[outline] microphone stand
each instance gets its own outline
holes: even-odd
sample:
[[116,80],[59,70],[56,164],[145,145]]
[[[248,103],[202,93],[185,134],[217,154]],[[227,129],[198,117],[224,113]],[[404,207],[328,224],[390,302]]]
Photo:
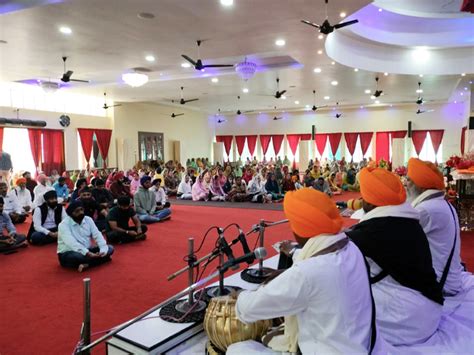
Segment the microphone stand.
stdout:
[[[263,283],[275,270],[271,268],[265,267],[263,265],[263,258],[259,262],[258,268],[253,269],[249,268],[246,269],[241,272],[241,278],[245,281],[252,283],[259,284]],[[266,227],[271,227],[282,224],[287,223],[288,219],[278,221],[274,222],[268,222],[262,219],[259,223],[252,228],[251,232],[259,232],[259,246],[264,248],[264,237]]]

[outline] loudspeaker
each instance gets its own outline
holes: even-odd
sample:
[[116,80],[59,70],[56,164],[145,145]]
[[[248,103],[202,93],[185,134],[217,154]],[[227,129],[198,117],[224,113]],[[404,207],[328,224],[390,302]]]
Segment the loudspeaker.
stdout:
[[474,116],[472,117],[470,117],[469,120],[469,124],[468,129],[470,130],[474,130]]
[[315,141],[313,140],[315,140],[316,129],[315,125],[312,125],[312,127],[311,140]]
[[412,121],[408,121],[408,138],[411,138],[412,136]]

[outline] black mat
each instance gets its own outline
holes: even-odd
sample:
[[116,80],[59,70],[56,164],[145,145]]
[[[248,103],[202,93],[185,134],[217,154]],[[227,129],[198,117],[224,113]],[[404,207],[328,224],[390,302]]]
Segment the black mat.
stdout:
[[216,207],[229,208],[243,208],[247,209],[268,210],[274,210],[283,211],[283,205],[281,202],[277,203],[265,203],[237,202],[230,202],[200,201],[184,200],[174,199],[170,199],[171,209],[173,205],[198,206]]

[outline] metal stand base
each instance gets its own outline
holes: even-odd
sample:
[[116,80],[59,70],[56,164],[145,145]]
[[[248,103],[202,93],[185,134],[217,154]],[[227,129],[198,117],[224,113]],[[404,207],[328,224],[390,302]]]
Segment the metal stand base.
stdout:
[[256,284],[260,284],[264,282],[275,270],[270,268],[264,267],[261,270],[257,268],[255,269],[246,269],[241,272],[241,278],[245,281]]
[[[186,298],[186,300],[177,300],[170,303],[166,305],[160,309],[160,317],[164,320],[168,322],[175,323],[188,323],[201,322],[203,321],[207,306],[207,303],[203,301],[194,301],[198,303],[191,306]],[[191,312],[188,315],[187,313],[191,307],[193,307]],[[183,318],[184,313],[187,315]]]
[[[236,291],[241,290],[241,288],[236,286],[224,286],[224,293],[220,295],[220,290],[218,286],[213,286],[215,287],[209,287],[199,291],[195,293],[195,297],[196,299],[200,299],[206,302],[209,302],[211,298],[228,295],[232,292],[232,290]],[[201,298],[201,292],[204,292],[204,294]]]

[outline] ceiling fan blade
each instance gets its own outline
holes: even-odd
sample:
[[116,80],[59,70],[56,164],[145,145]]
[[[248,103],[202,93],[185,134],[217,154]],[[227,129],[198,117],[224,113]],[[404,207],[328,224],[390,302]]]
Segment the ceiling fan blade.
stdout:
[[90,81],[88,80],[74,79],[70,79],[70,81],[79,82],[86,83],[90,83]]
[[306,24],[319,29],[320,27],[320,26],[316,24],[306,20],[301,20],[302,23]]
[[178,114],[174,114],[174,117],[183,116],[184,114],[185,113],[182,113]]
[[197,64],[197,62],[196,62],[188,56],[183,54],[182,57],[189,62],[194,66],[198,65]]
[[288,90],[283,90],[279,92],[279,95],[284,95],[287,91]]
[[213,64],[209,65],[203,65],[203,68],[218,68],[223,67],[221,68],[226,67],[234,67],[234,65],[228,64]]
[[246,110],[248,111],[243,111],[243,113],[250,113],[255,111],[253,110]]
[[186,103],[196,101],[200,100],[198,99],[200,98],[197,98],[193,99],[185,100],[182,102]]
[[348,26],[358,23],[359,22],[356,18],[356,20],[353,20],[349,21],[334,25],[333,27],[336,29],[342,28]]

